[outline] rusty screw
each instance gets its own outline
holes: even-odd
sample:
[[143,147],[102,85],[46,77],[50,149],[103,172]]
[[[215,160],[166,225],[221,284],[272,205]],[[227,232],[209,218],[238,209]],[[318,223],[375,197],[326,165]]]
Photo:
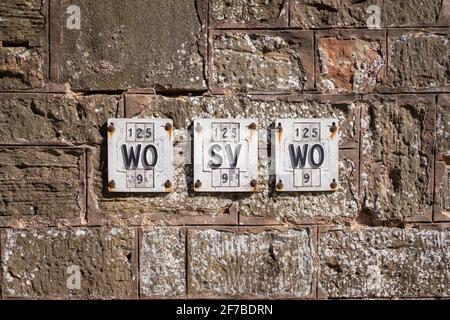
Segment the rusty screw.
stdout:
[[168,189],[172,187],[172,184],[170,180],[167,180],[164,185],[165,188]]
[[252,179],[250,183],[250,185],[253,189],[254,188],[257,186],[257,180],[256,179]]
[[256,123],[252,122],[249,126],[249,129],[254,130],[256,130],[257,126]]
[[167,122],[169,123],[166,123],[165,128],[166,131],[168,131],[172,130],[173,127],[171,123]]
[[114,124],[115,123],[111,123],[108,127],[108,132],[114,132],[115,129]]
[[277,128],[278,132],[282,132],[283,130],[281,123],[278,123],[278,124]]
[[201,181],[199,180],[198,179],[195,183],[194,187],[197,189],[201,187],[202,185]]
[[276,186],[277,191],[278,190],[282,190],[284,186],[282,180],[279,180],[279,181]]
[[334,190],[335,189],[337,188],[337,183],[335,179],[334,178],[330,185],[330,188]]
[[333,122],[331,128],[330,126],[330,131],[333,133],[335,133],[337,130],[338,129],[335,123],[336,122]]
[[115,189],[115,182],[116,181],[112,180],[108,182],[108,188],[111,189]]

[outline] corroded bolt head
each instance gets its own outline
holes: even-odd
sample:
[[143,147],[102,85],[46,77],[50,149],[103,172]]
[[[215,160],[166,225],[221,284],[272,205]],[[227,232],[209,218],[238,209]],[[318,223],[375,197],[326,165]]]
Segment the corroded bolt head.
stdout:
[[172,187],[172,184],[170,180],[167,180],[164,185],[164,187],[168,189]]
[[331,128],[330,126],[330,131],[333,133],[335,133],[337,130],[338,129],[335,123],[333,121]]
[[277,130],[280,132],[284,131],[283,130],[281,123],[279,123],[277,127]]
[[282,190],[284,186],[282,180],[281,180],[277,183],[276,188],[278,190]]
[[115,189],[115,182],[116,181],[112,180],[108,182],[108,188],[113,189]]
[[111,123],[108,127],[108,132],[113,132],[115,130],[114,123]]
[[249,126],[249,129],[254,130],[258,127],[257,126],[253,121]]
[[202,184],[200,180],[197,180],[195,183],[194,187],[198,189],[199,188],[203,185]]
[[250,185],[253,189],[254,188],[257,186],[257,180],[256,179],[252,179],[250,183]]
[[172,130],[173,127],[171,123],[167,122],[169,123],[166,123],[165,128],[166,131],[168,131]]
[[335,179],[334,178],[330,185],[331,190],[332,189],[336,189],[337,187],[337,183]]

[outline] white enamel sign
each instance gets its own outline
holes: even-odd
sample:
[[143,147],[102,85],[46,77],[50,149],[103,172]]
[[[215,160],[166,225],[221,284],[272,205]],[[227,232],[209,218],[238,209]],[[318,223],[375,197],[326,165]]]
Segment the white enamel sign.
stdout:
[[166,119],[142,119],[132,118],[122,119],[114,118],[108,120],[108,190],[111,192],[169,192],[173,190],[173,129],[172,120]]
[[194,190],[198,192],[256,192],[257,184],[258,150],[258,142],[257,121],[253,119],[199,119],[194,121]]
[[276,128],[272,133],[272,154],[275,158],[276,190],[280,192],[285,191],[289,192],[296,191],[335,191],[338,185],[339,145],[338,123],[336,119],[312,119],[276,119]]

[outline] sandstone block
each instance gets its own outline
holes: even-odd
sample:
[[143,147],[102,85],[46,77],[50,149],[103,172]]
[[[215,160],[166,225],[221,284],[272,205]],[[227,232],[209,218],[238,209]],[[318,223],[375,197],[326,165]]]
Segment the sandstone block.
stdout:
[[450,284],[448,280],[449,269],[448,260],[450,256],[450,232],[446,230],[381,228],[355,229],[343,228],[345,229],[326,231],[319,234],[319,252],[320,260],[319,283],[319,296],[331,298],[369,298],[448,297],[450,293]]
[[313,240],[310,229],[291,230],[284,232],[277,231],[241,232],[221,231],[208,229],[189,231],[189,292],[196,296],[210,296],[271,297],[299,297],[308,298],[314,294],[314,274],[315,270]]
[[106,131],[106,122],[108,118],[116,116],[118,108],[119,96],[102,95],[76,96],[49,94],[2,94],[0,98],[0,136],[0,142],[6,144],[34,144],[38,143],[79,144],[101,144]]
[[0,147],[0,226],[18,227],[30,225],[36,225],[53,226],[59,224],[69,225],[80,224],[84,219],[86,210],[85,195],[85,155],[83,149],[74,148],[28,147]]
[[[52,58],[55,77],[61,82],[68,82],[76,90],[123,90],[131,87],[146,88],[154,87],[163,90],[206,90],[203,55],[206,41],[205,34],[205,2],[198,2],[194,0],[183,0],[177,1],[155,0],[151,1],[141,0],[132,1],[110,0],[102,1],[62,0],[59,8],[53,8],[61,30],[61,36],[52,38],[53,53],[61,53]],[[70,17],[66,10],[70,5],[76,5],[80,8],[81,22],[80,29],[70,29],[66,27],[66,22]]]
[[272,1],[258,0],[211,0],[209,6],[210,22],[213,27],[259,27],[264,26],[268,27],[287,26],[288,10],[289,5],[287,0],[276,0]]
[[449,59],[449,41],[447,30],[413,30],[399,30],[389,31],[388,38],[388,44],[389,64],[387,69],[386,82],[386,90],[395,91],[439,91],[444,90],[449,87],[450,81],[450,76],[448,72],[450,60]]
[[314,85],[313,56],[313,34],[307,31],[252,31],[246,32],[240,31],[238,32],[213,32],[210,36],[210,59],[209,76],[210,88],[217,93],[221,93],[229,91],[262,92],[270,93],[300,91],[312,89]]
[[39,37],[45,26],[45,22],[42,5],[43,1],[39,0],[8,0],[0,2],[0,14],[2,18],[0,21],[0,42],[7,43],[12,43],[16,44],[21,43],[26,43],[30,40],[33,40],[37,37]]
[[433,154],[436,108],[433,96],[399,96],[379,97],[372,101],[364,111],[362,116],[361,185],[363,211],[368,214],[369,218],[381,221],[430,221],[431,217],[433,174],[433,166],[434,158]]
[[345,32],[318,32],[316,35],[316,41],[318,48],[317,64],[318,68],[317,73],[317,86],[320,91],[324,93],[364,93],[373,92],[383,79],[386,55],[384,49],[385,43],[384,34],[377,31],[367,31],[359,33]]
[[18,90],[38,88],[43,87],[45,74],[44,57],[42,49],[37,48],[15,47],[2,47],[0,44],[0,90]]
[[2,232],[2,289],[3,297],[12,298],[45,299],[116,299],[137,298],[136,254],[135,250],[136,244],[135,229],[101,228],[75,228],[71,229],[45,229],[25,230],[7,229]]
[[309,28],[344,27],[368,27],[367,21],[373,13],[368,10],[370,6],[377,5],[380,9],[380,27],[420,26],[429,25],[437,25],[442,23],[443,3],[448,0],[402,0],[398,1],[368,0],[357,1],[349,0],[291,0],[291,25],[296,27]]
[[186,294],[186,273],[185,268],[186,264],[185,260],[186,252],[185,246],[186,236],[185,231],[179,228],[165,228],[143,229],[141,237],[140,262],[140,282],[141,294],[146,297],[154,297],[181,296]]

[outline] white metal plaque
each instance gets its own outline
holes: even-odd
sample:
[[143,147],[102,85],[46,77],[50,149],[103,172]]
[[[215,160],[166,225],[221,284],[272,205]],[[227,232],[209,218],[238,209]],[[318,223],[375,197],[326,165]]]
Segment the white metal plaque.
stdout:
[[199,119],[194,121],[194,189],[198,192],[252,192],[256,191],[258,159],[258,134],[257,130],[258,122],[254,119]]
[[285,191],[289,192],[296,191],[335,191],[338,185],[339,147],[338,121],[335,119],[325,119],[310,118],[306,119],[277,119],[275,128],[272,134],[272,154],[275,158],[276,191]]
[[173,127],[172,120],[168,119],[146,119],[130,118],[122,119],[114,118],[108,120],[108,191],[113,192],[169,192],[173,190]]

